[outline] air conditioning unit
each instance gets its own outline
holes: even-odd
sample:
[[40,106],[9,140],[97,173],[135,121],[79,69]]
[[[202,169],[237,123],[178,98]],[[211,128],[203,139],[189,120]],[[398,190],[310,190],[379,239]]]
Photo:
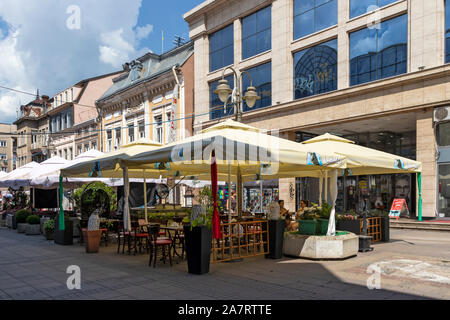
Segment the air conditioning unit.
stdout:
[[438,108],[435,108],[433,118],[434,122],[438,122],[449,121],[450,119],[450,107],[442,107]]

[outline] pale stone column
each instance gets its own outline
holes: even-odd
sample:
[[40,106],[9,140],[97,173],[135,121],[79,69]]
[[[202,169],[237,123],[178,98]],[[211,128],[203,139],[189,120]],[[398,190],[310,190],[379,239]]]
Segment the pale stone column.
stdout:
[[337,88],[338,90],[343,89],[349,87],[349,63],[350,59],[349,40],[349,36],[346,29],[347,17],[349,17],[349,3],[346,1],[338,1],[338,36],[337,40],[338,50],[338,60],[337,73],[338,79]]
[[[291,212],[295,212],[296,208],[296,181],[295,177],[293,178],[279,179],[279,199],[284,200],[285,208]],[[291,141],[295,141],[295,132],[289,132],[280,134],[280,138],[291,140]]]
[[148,139],[150,139],[150,126],[149,124],[151,123],[150,118],[150,111],[148,94],[146,91],[144,94],[144,103],[143,101],[144,107],[144,115],[145,133],[145,137]]
[[[422,186],[423,208],[423,217],[435,217],[437,205],[436,201],[437,197],[437,176],[436,153],[436,144],[433,125],[433,110],[428,108],[426,112],[420,111],[417,114],[417,134],[417,161],[422,162]],[[416,202],[416,214],[418,214],[418,189],[417,187]]]
[[293,16],[292,1],[274,1],[272,4],[272,86],[272,105],[276,105],[279,103],[284,103],[292,100],[294,95],[294,89],[293,80],[294,75],[293,66],[293,57],[289,47],[293,39]]
[[126,144],[128,143],[127,130],[126,126],[127,126],[126,118],[125,113],[126,115],[126,104],[124,100],[122,103],[122,136],[121,141],[122,139],[122,144]]

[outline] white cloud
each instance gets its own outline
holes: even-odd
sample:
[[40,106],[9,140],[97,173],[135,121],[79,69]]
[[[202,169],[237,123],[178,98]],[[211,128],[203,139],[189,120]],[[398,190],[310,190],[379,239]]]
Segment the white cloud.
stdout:
[[153,31],[153,25],[149,24],[146,25],[141,27],[137,27],[136,30],[136,37],[139,41],[140,40],[147,38],[149,34]]
[[[61,90],[85,78],[101,74],[120,70],[122,64],[148,51],[146,48],[140,48],[139,40],[151,31],[150,26],[136,27],[142,0],[96,0],[52,0],[46,1],[0,0],[0,17],[9,25],[9,30],[2,30],[3,39],[0,34],[0,85],[16,88],[33,93],[38,87],[41,93],[51,96]],[[15,120],[16,105],[12,108],[9,104],[20,101],[24,104],[34,98],[30,96],[17,94],[0,89],[0,122],[9,122]],[[75,4],[80,7],[80,29],[70,30],[67,26],[67,20],[70,16],[66,11],[69,6]]]
[[100,61],[113,66],[114,67],[119,67],[126,61],[130,60],[130,54],[136,53],[134,47],[123,38],[123,28],[110,32],[102,33],[100,37],[103,45],[99,45],[100,57]]

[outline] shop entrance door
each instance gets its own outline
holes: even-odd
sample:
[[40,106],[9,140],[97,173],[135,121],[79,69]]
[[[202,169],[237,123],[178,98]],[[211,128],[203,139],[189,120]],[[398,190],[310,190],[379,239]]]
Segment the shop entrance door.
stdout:
[[438,211],[439,217],[446,217],[450,218],[450,163],[445,164],[439,164],[439,180]]

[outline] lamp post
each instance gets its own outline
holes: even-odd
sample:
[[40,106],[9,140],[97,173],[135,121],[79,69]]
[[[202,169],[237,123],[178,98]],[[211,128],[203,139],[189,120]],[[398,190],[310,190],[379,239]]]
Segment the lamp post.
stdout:
[[[239,76],[235,69],[231,67],[226,67],[223,71],[221,80],[219,80],[219,84],[214,92],[225,105],[230,97],[232,98],[232,102],[235,106],[234,115],[235,113],[235,120],[239,122],[242,120],[242,102],[245,100],[249,108],[253,108],[257,102],[260,98],[257,94],[255,86],[253,87],[251,75],[247,71],[243,71]],[[235,86],[234,90],[232,90],[225,79],[225,73],[228,69],[233,71],[235,79]],[[250,80],[250,85],[247,90],[242,98],[241,93],[241,84],[242,78],[244,73],[247,74]],[[234,104],[233,101],[233,91],[234,93]]]
[[[242,121],[242,102],[245,101],[249,108],[253,108],[260,98],[257,94],[256,89],[253,85],[252,77],[248,72],[244,71],[239,75],[233,67],[226,67],[222,73],[222,78],[219,82],[219,84],[214,92],[224,104],[225,109],[228,99],[231,97],[234,108],[235,119],[238,123]],[[238,165],[237,172],[236,195],[237,193],[236,209],[240,217],[242,214],[242,195],[243,191],[242,184],[242,177],[240,169]],[[229,69],[234,73],[235,81],[235,88],[232,90],[225,79],[225,72]],[[250,78],[250,85],[242,98],[241,93],[241,85],[242,79],[244,72]],[[230,184],[230,166],[229,168],[229,186]],[[229,220],[231,216],[229,212]]]

